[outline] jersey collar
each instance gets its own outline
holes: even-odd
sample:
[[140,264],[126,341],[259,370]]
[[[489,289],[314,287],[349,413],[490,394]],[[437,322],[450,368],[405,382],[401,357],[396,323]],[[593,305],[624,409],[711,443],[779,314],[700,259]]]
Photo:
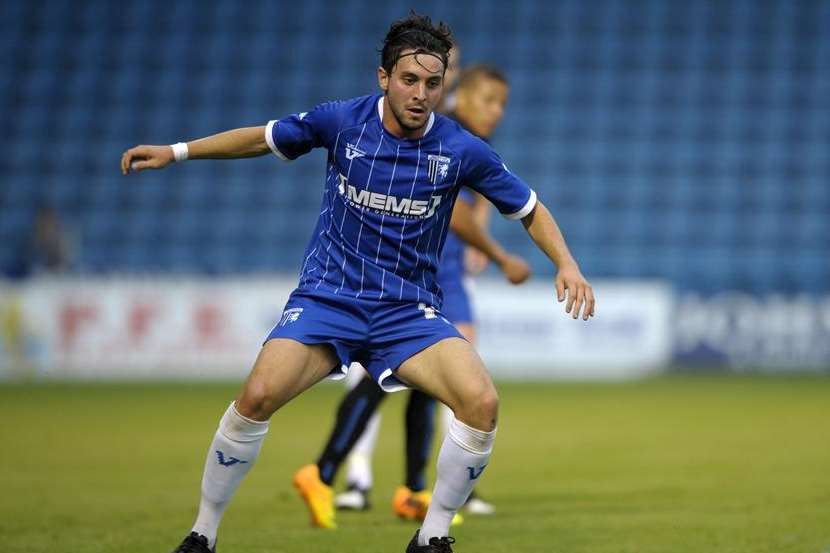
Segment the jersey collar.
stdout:
[[[380,120],[381,127],[383,128],[384,101],[385,96],[381,95],[378,100],[377,105],[377,109]],[[435,115],[434,110],[430,115],[428,122],[427,121],[426,129],[422,138],[426,136],[429,133],[433,126],[435,121]]]

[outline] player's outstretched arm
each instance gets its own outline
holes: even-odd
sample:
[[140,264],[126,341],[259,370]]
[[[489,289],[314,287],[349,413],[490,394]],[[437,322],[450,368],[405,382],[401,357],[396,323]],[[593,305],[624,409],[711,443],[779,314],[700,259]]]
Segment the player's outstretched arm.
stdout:
[[146,169],[161,169],[175,161],[182,161],[186,159],[228,159],[261,156],[270,151],[265,138],[265,127],[260,126],[234,129],[184,144],[178,144],[173,146],[161,145],[139,145],[128,150],[122,155],[121,162],[122,174],[126,175],[131,171],[139,172]]
[[565,290],[567,290],[566,312],[572,314],[573,319],[578,319],[582,308],[582,318],[587,321],[589,317],[594,316],[595,308],[595,300],[592,288],[588,282],[581,273],[567,246],[563,235],[549,210],[539,200],[531,213],[523,218],[522,222],[530,236],[537,245],[554,263],[558,267],[558,272],[555,281],[558,299],[561,303],[566,298]]
[[514,284],[520,284],[530,277],[530,269],[528,265],[522,258],[507,253],[498,242],[493,239],[487,232],[485,227],[476,218],[475,208],[463,201],[456,201],[450,221],[450,228],[466,243],[480,251],[498,266],[508,280]]

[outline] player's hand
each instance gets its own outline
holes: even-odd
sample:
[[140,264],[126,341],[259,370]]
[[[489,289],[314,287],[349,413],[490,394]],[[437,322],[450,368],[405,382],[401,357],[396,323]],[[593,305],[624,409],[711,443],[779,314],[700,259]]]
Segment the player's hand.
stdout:
[[531,273],[529,265],[520,257],[511,255],[507,255],[504,261],[500,264],[500,269],[511,284],[520,284],[527,280]]
[[465,250],[465,256],[464,263],[466,272],[473,274],[478,274],[485,270],[489,262],[489,260],[486,255],[477,249],[472,247],[467,247]]
[[160,169],[168,165],[175,160],[172,147],[168,146],[140,145],[126,151],[122,156],[121,161],[121,166],[122,174],[126,175],[131,171],[139,172],[146,169]]
[[587,321],[589,317],[593,317],[595,312],[595,300],[592,288],[588,282],[583,276],[576,265],[569,265],[560,268],[555,280],[558,302],[564,302],[567,297],[566,309],[566,313],[570,313],[575,320],[579,318],[581,309],[583,320]]

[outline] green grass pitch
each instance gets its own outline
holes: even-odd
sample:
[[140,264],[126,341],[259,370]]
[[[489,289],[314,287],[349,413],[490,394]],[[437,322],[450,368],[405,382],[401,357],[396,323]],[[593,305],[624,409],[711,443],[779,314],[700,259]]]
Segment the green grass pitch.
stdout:
[[[501,384],[501,419],[495,452],[479,488],[498,507],[492,518],[472,518],[455,531],[457,552],[518,553],[824,553],[830,550],[830,378],[808,377],[667,376],[638,382],[582,384],[569,383]],[[0,550],[4,553],[169,553],[189,529],[194,516],[206,450],[220,416],[239,384],[118,384],[0,385]],[[340,514],[338,531],[311,530],[305,510],[289,482],[294,469],[317,458],[343,387],[326,383],[294,401],[274,418],[261,457],[229,508],[219,535],[219,552],[321,552],[402,553],[416,526],[393,518],[388,501],[402,474],[402,393],[387,400],[375,464],[374,510],[365,514]]]

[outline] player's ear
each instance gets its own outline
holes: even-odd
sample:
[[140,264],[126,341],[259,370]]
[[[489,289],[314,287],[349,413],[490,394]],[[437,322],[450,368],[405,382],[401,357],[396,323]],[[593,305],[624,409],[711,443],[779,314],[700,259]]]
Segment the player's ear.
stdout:
[[379,86],[384,92],[388,92],[389,76],[386,71],[383,67],[378,67],[378,82]]

